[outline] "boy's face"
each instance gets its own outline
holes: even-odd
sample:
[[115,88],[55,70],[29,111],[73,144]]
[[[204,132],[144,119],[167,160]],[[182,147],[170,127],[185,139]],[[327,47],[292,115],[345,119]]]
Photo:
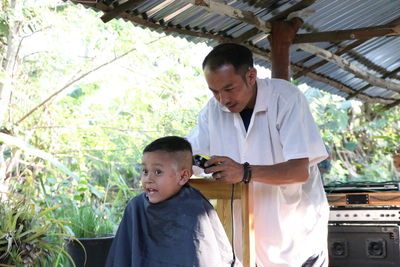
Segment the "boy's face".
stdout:
[[172,157],[170,153],[163,151],[155,151],[153,152],[145,152],[142,159],[142,167],[141,180],[144,191],[151,203],[158,203],[167,199],[176,194],[191,176],[187,177],[187,170],[183,169],[178,169],[178,164]]

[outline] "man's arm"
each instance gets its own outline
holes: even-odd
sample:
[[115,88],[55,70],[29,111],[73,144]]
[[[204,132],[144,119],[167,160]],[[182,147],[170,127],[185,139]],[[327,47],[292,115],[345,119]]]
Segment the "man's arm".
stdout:
[[[299,159],[295,159],[285,162],[273,165],[250,165],[251,173],[251,180],[268,184],[275,185],[301,184],[306,183],[309,175],[309,162],[308,158],[303,158]],[[213,178],[216,180],[227,183],[238,183],[242,181],[244,172],[243,165],[227,157],[217,156],[213,156],[210,160],[206,162],[206,166],[210,166],[205,169],[205,173],[213,173]]]

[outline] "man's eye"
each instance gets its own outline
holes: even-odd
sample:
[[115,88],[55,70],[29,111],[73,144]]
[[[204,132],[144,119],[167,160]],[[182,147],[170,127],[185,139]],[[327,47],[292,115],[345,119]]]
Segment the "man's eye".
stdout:
[[162,173],[162,171],[160,170],[156,170],[155,173],[156,174],[158,175]]

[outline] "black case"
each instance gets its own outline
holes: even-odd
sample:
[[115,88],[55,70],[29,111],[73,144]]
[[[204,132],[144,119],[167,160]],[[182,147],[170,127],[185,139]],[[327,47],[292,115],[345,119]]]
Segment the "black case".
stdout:
[[339,224],[341,225],[329,225],[328,244],[330,267],[400,267],[399,225],[348,225]]

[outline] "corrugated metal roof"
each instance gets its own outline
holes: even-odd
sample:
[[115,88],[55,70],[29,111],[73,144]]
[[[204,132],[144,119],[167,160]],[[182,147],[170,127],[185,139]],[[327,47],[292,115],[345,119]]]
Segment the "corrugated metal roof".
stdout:
[[[400,104],[400,1],[400,0],[323,0],[319,1],[303,0],[270,0],[266,1],[256,0],[232,0],[228,1],[213,1],[220,4],[225,4],[227,9],[232,8],[248,11],[262,20],[271,20],[295,5],[313,3],[306,8],[314,11],[310,16],[303,18],[304,22],[297,34],[356,29],[384,25],[395,21],[397,27],[395,36],[387,37],[382,36],[372,38],[359,43],[346,52],[339,55],[357,67],[373,76],[398,83],[399,88],[389,89],[375,86],[370,84],[365,80],[331,62],[326,62],[296,78],[298,81],[306,83],[310,86],[348,98],[354,96],[366,101],[388,104]],[[211,47],[219,43],[217,36],[224,37],[223,41],[235,40],[257,27],[245,21],[222,15],[218,11],[206,9],[189,1],[169,0],[150,0],[148,1],[131,1],[139,3],[130,7],[118,16],[154,30],[177,36],[183,37],[193,42],[207,42]],[[294,76],[300,69],[309,68],[324,59],[306,52],[293,45],[291,51],[291,63]],[[264,32],[256,32],[241,41],[266,55],[271,51],[267,36]],[[314,45],[334,53],[351,45],[358,40],[347,40],[343,41],[312,43]],[[111,11],[115,6],[127,4],[121,0],[117,5],[117,1],[86,1],[81,4],[106,12]],[[270,62],[258,57],[256,63],[270,68]],[[196,3],[208,4],[210,0],[197,0]],[[141,21],[150,22],[146,25]]]

